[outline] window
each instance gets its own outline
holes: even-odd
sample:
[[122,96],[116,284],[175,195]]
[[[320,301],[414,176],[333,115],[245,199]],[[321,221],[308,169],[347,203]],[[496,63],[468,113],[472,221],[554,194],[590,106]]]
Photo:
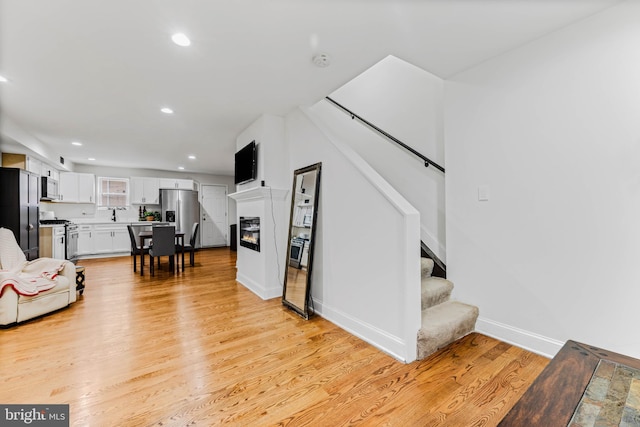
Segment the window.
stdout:
[[129,178],[124,178],[98,177],[98,207],[115,208],[126,208],[129,204]]

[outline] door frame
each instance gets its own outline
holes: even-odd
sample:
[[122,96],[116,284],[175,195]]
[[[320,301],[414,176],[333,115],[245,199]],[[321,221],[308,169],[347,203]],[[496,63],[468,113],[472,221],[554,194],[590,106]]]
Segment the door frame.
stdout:
[[223,187],[227,196],[225,199],[225,233],[226,237],[225,242],[225,246],[230,246],[229,214],[228,185],[226,184],[200,184],[200,190],[199,194],[201,207],[201,215],[200,222],[201,224],[199,232],[200,234],[200,247],[220,247],[218,246],[204,246],[203,243],[204,227],[202,224],[202,216],[205,211],[203,200],[204,196],[204,187]]

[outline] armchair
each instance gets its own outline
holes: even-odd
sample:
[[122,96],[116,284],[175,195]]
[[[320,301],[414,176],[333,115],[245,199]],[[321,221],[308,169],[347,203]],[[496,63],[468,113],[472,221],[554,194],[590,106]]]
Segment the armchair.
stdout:
[[50,258],[39,258],[32,261],[27,261],[11,230],[4,228],[0,228],[0,326],[21,322],[65,307],[76,300],[75,277],[75,266],[71,262]]

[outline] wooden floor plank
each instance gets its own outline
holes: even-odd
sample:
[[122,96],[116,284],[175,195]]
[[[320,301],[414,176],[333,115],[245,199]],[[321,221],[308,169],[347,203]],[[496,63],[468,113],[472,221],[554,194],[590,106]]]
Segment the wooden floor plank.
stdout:
[[84,260],[87,289],[77,302],[66,309],[0,331],[0,401],[4,403],[70,403],[71,426],[152,425],[318,425],[435,426],[496,425],[549,362],[545,358],[479,334],[473,333],[422,361],[405,365],[318,316],[306,321],[282,306],[279,299],[264,301],[235,281],[235,253],[225,247],[197,251],[196,265],[174,275],[165,268],[156,271],[156,276],[133,274],[131,257]]

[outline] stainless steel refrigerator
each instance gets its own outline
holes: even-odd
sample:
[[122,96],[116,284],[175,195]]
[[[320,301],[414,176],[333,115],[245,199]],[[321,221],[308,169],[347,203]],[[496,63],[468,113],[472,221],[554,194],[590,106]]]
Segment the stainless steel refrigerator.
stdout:
[[160,201],[162,220],[171,223],[175,223],[176,229],[185,232],[185,242],[188,242],[191,236],[192,227],[195,222],[199,222],[200,214],[200,207],[198,199],[198,192],[193,190],[179,189],[160,189]]

